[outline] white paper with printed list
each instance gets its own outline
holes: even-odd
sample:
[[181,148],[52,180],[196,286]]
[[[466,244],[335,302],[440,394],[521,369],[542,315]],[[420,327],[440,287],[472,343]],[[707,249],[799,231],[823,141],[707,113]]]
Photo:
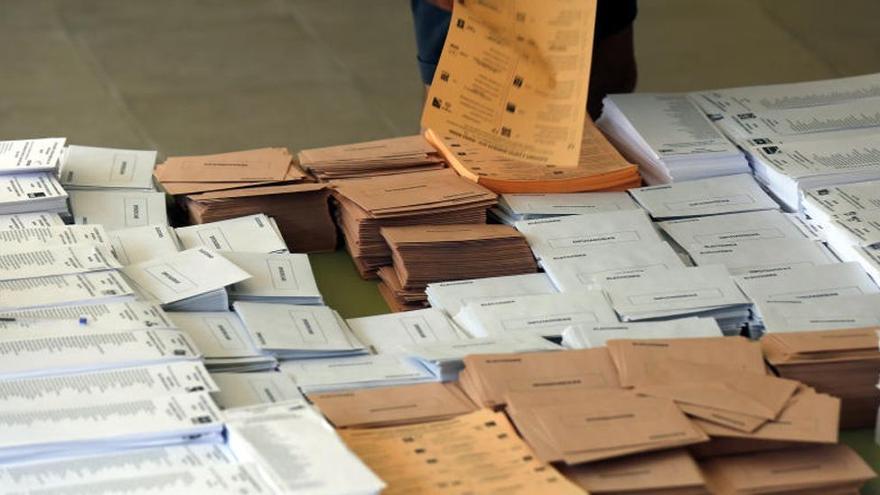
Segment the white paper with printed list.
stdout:
[[133,299],[134,291],[120,274],[114,271],[104,271],[70,275],[53,276],[19,280],[0,281],[0,311],[4,312],[17,310],[92,303],[110,303]]
[[140,301],[118,303],[59,306],[6,312],[0,313],[0,318],[19,319],[32,322],[37,321],[51,322],[70,321],[80,325],[84,324],[91,328],[118,330],[134,330],[154,328],[173,328],[174,324],[159,305]]
[[660,228],[681,246],[685,248],[691,245],[697,245],[755,240],[778,239],[804,239],[805,235],[782,213],[778,211],[760,211],[752,212],[720,215],[665,221],[659,223]]
[[727,176],[631,189],[630,194],[656,219],[666,219],[765,210],[779,210],[779,205],[763,191],[750,174],[738,174]]
[[113,230],[152,225],[168,225],[168,221],[166,209],[166,198],[164,193],[148,191],[75,191],[69,191],[71,210],[75,224],[102,224],[108,231]]
[[217,290],[249,278],[251,276],[223,257],[218,253],[205,248],[193,248],[178,253],[123,267],[122,271],[142,288],[163,304],[171,303]]
[[803,206],[805,213],[814,220],[826,223],[830,222],[834,216],[846,216],[855,214],[868,210],[880,209],[880,181],[868,181],[862,182],[817,188],[804,191]]
[[0,254],[0,281],[17,280],[30,278],[83,273],[114,269],[122,267],[107,247],[99,245],[74,245],[72,246],[59,246],[34,249],[4,254]]
[[548,256],[566,254],[590,247],[606,247],[610,245],[622,245],[630,243],[658,242],[662,240],[645,212],[640,210],[626,210],[617,212],[610,212],[524,221],[516,223],[516,227],[526,238],[533,251],[539,259]]
[[558,291],[546,274],[540,273],[529,274],[453,281],[428,284],[426,291],[431,307],[437,308],[445,312],[449,316],[455,316],[465,303],[472,301],[476,302],[501,297],[535,294],[552,294]]
[[152,225],[141,227],[136,227],[111,231],[106,234],[112,248],[114,256],[124,265],[128,265],[147,261],[156,258],[172,255],[179,251],[176,237],[172,228],[162,225]]
[[224,256],[245,271],[251,274],[251,278],[235,284],[229,288],[230,297],[234,300],[272,302],[295,304],[322,304],[322,298],[312,271],[308,255],[284,253],[274,254],[234,252],[225,252]]
[[665,242],[647,242],[645,243],[635,243],[619,246],[586,249],[581,252],[543,257],[541,263],[543,268],[560,292],[569,292],[589,289],[595,285],[596,278],[618,275],[623,276],[633,273],[674,268],[683,268],[685,265],[680,256]]
[[14,230],[0,231],[0,247],[5,253],[44,248],[48,246],[93,245],[107,244],[109,240],[104,228],[100,225],[80,226],[76,225],[57,226],[38,228],[30,228]]
[[16,174],[32,172],[54,171],[58,165],[63,152],[66,138],[42,138],[38,139],[7,140],[0,141],[0,174]]
[[457,324],[474,337],[500,337],[523,335],[533,335],[547,337],[559,337],[565,327],[582,323],[615,322],[619,319],[602,291],[583,291],[576,292],[503,298],[475,303],[467,303],[454,318]]
[[349,389],[403,385],[436,381],[440,379],[421,363],[404,355],[384,354],[333,358],[285,361],[280,364],[281,370],[291,376],[305,394]]
[[48,212],[63,213],[67,211],[67,201],[68,195],[52,173],[27,173],[29,174],[0,175],[0,214],[13,214],[37,212]]
[[565,347],[575,349],[595,348],[605,346],[608,340],[619,339],[663,339],[678,338],[719,337],[723,336],[721,329],[713,318],[683,318],[674,320],[647,322],[633,322],[606,324],[579,324],[566,328],[562,334],[562,342]]
[[289,251],[285,243],[273,221],[265,215],[257,214],[226,220],[178,228],[176,232],[185,249],[202,246],[219,251],[228,251],[266,253],[281,253]]
[[687,247],[687,251],[697,266],[718,264],[726,266],[731,275],[759,274],[775,272],[786,272],[801,268],[814,267],[838,262],[837,258],[826,249],[823,244],[808,239],[769,239],[754,241],[718,243],[705,245],[692,245]]
[[70,188],[122,188],[149,189],[153,187],[152,176],[157,154],[156,150],[140,150],[105,148],[71,145],[66,148],[59,173],[59,179],[64,186]]
[[410,348],[442,342],[466,340],[468,337],[458,330],[442,311],[435,308],[428,308],[419,310],[348,319],[347,323],[359,341],[369,346],[376,352],[382,354],[400,353],[405,348]]
[[0,215],[0,231],[61,226],[65,225],[59,213],[49,212],[33,212],[27,213]]

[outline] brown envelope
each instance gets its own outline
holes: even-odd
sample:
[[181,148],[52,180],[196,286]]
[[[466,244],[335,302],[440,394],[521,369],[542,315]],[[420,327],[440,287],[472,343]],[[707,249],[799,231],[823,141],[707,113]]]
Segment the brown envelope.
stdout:
[[567,477],[592,494],[642,493],[647,494],[666,493],[666,489],[678,493],[687,493],[685,489],[691,488],[694,493],[706,493],[705,482],[695,461],[686,450],[673,450],[649,453],[593,463],[562,467],[560,471]]
[[873,357],[878,355],[877,334],[880,327],[868,327],[870,328],[824,331],[769,333],[762,337],[761,342],[769,361],[773,364],[798,361],[803,362],[824,362],[850,360],[854,357],[866,356]]
[[469,413],[475,411],[476,407],[455,384],[448,383],[428,383],[423,384],[365,389],[311,395],[307,396],[336,427],[370,427],[436,420]]
[[383,227],[380,232],[389,244],[426,244],[442,242],[454,242],[499,239],[519,239],[523,238],[522,234],[512,227],[506,225],[488,224],[458,224],[454,225],[431,225],[396,227]]
[[292,158],[287,148],[263,148],[210,155],[175,157],[168,158],[156,173],[160,182],[244,182],[281,180],[285,178],[290,167]]

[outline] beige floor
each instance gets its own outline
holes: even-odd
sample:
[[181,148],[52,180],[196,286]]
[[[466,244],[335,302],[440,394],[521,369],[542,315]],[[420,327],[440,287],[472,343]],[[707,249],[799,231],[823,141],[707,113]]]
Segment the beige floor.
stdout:
[[[416,70],[409,4],[406,0],[0,0],[0,139],[63,134],[73,143],[125,147],[156,147],[164,154],[203,153],[269,145],[285,145],[295,149],[410,133],[416,131],[422,91]],[[869,0],[643,0],[636,27],[641,91],[668,91],[832,77],[880,71],[880,30],[876,30],[880,1]]]

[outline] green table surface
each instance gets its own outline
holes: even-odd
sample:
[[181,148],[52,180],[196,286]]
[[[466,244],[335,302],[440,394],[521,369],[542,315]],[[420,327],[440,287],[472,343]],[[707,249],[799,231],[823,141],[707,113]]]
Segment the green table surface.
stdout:
[[[310,258],[317,283],[327,305],[339,311],[344,318],[349,318],[387,313],[389,309],[377,290],[375,281],[365,281],[360,278],[348,253],[341,249],[331,253],[311,254]],[[845,430],[841,432],[840,440],[857,451],[876,471],[880,472],[880,447],[874,441],[874,429],[862,429],[860,430]],[[880,479],[876,479],[862,489],[862,495],[880,495]]]

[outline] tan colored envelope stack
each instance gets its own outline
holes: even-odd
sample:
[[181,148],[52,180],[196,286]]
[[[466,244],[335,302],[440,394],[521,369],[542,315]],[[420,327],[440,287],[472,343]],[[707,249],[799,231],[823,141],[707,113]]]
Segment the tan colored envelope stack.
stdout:
[[560,472],[593,495],[708,495],[709,492],[698,465],[685,449],[677,449],[637,455],[593,463],[561,467]]
[[304,150],[300,151],[297,158],[301,166],[322,181],[357,178],[407,173],[445,168],[445,163],[434,148],[421,135],[416,135]]

